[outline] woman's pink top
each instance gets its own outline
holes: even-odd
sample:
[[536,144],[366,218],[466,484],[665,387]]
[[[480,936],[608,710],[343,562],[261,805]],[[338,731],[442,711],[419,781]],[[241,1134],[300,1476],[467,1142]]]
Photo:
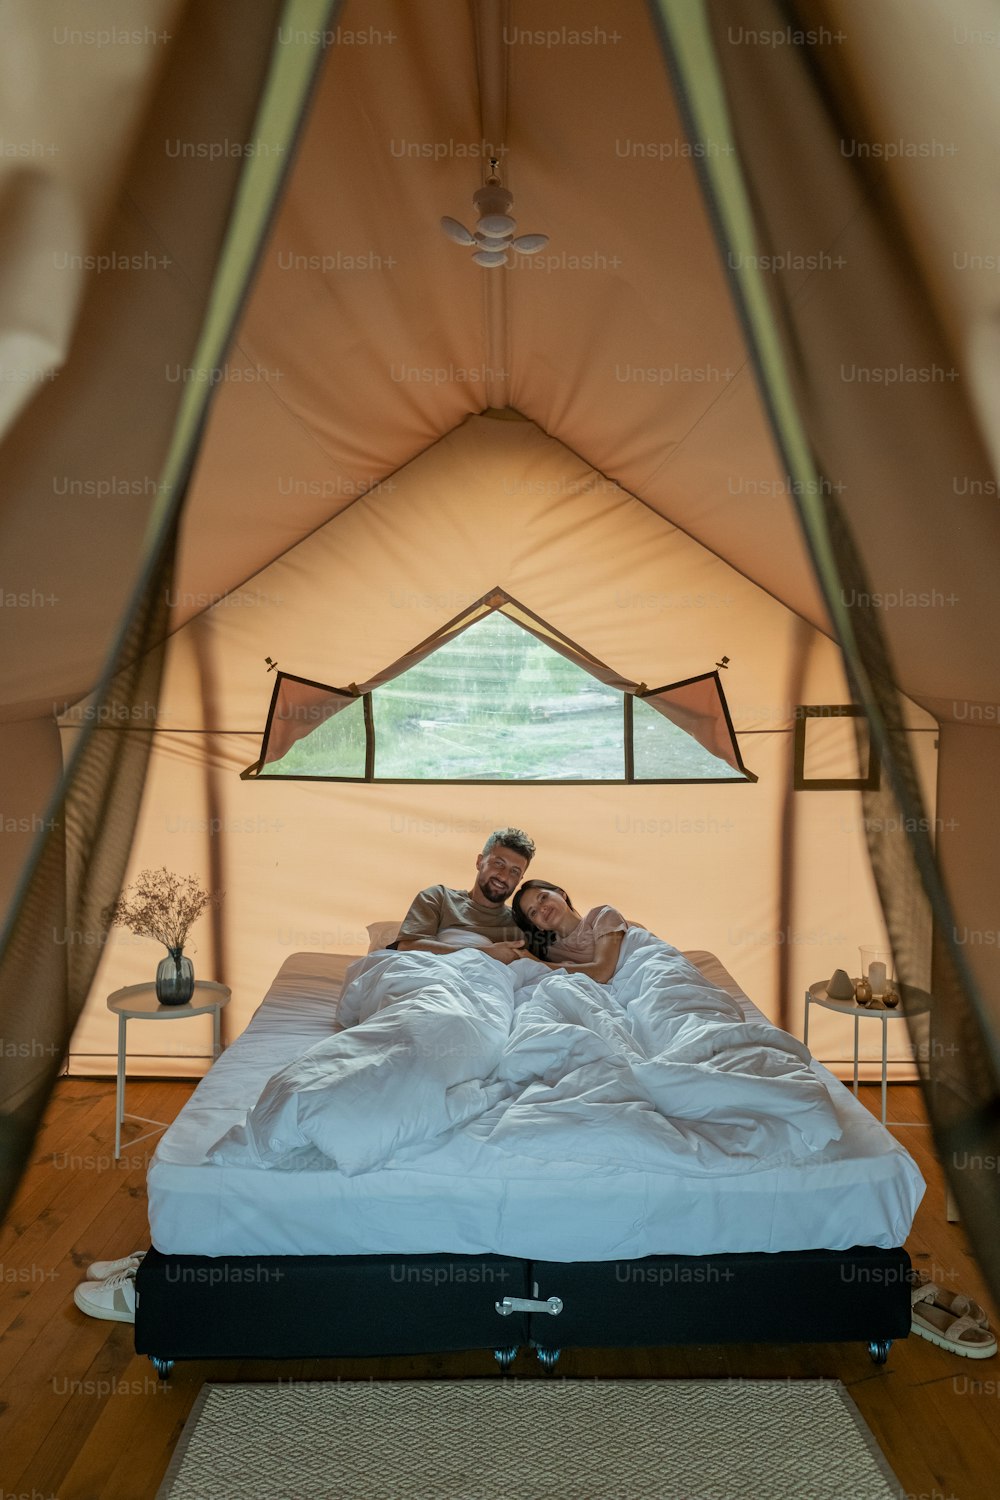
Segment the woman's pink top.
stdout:
[[594,962],[596,939],[615,932],[625,932],[629,926],[628,922],[616,908],[605,905],[591,909],[571,932],[555,940],[550,946],[546,956],[549,961],[569,963],[587,963]]

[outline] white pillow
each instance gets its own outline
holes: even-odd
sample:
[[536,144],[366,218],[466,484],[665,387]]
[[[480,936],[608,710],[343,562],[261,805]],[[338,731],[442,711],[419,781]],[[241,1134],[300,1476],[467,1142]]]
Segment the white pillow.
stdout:
[[366,927],[370,937],[369,952],[385,948],[397,939],[402,924],[398,921],[383,921],[370,924]]
[[465,928],[447,928],[438,930],[437,941],[452,948],[485,948],[491,946],[494,939]]

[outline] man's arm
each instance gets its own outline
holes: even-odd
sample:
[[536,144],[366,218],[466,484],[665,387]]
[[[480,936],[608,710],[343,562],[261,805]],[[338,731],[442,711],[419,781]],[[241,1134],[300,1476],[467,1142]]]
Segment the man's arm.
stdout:
[[413,900],[401,925],[397,946],[397,951],[425,951],[437,953],[447,953],[454,950],[436,939],[441,926],[441,904],[440,889],[432,887],[419,892]]

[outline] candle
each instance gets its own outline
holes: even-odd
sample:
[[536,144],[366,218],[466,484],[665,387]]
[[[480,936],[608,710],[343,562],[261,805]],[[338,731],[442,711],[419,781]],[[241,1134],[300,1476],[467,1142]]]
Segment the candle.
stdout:
[[884,992],[887,972],[886,964],[881,962],[873,962],[869,965],[868,976],[873,995],[880,995]]

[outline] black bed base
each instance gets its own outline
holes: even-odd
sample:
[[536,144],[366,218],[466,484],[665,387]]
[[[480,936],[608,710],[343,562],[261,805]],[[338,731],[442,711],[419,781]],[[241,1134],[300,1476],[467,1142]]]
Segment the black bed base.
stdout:
[[561,1348],[724,1344],[865,1341],[875,1361],[884,1362],[890,1342],[910,1330],[910,1261],[905,1249],[848,1249],[590,1262],[535,1261],[490,1255],[239,1257],[166,1256],[150,1249],[138,1270],[135,1345],[165,1375],[175,1359],[365,1357],[486,1349],[505,1366],[523,1344],[534,1346],[545,1364],[553,1364]]

